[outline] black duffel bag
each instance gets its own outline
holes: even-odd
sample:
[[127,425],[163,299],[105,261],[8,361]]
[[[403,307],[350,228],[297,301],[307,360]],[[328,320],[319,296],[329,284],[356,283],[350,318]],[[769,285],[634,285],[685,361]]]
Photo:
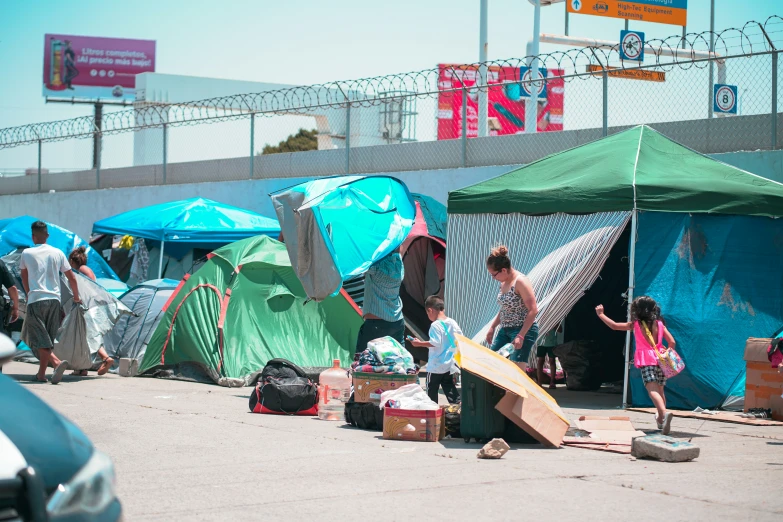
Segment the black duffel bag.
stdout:
[[379,431],[383,431],[383,411],[375,403],[358,403],[354,402],[354,396],[352,393],[349,400],[345,405],[344,418],[347,423],[355,427],[366,430]]
[[249,399],[250,411],[256,413],[313,416],[318,414],[318,393],[317,386],[300,367],[284,359],[273,359],[267,363],[255,388]]

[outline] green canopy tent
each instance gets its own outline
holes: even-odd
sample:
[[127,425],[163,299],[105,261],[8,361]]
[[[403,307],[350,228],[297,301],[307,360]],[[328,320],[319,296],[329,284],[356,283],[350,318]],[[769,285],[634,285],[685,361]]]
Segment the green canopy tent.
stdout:
[[258,236],[236,242],[216,250],[196,273],[183,279],[166,305],[164,314],[151,338],[140,367],[140,373],[167,367],[196,366],[218,384],[232,386],[251,384],[256,374],[272,358],[284,358],[302,366],[329,366],[334,358],[346,365],[352,361],[357,336],[362,320],[355,306],[342,293],[319,302],[308,301],[304,291],[292,268],[285,245],[265,236]]
[[[715,407],[718,396],[737,388],[745,337],[774,323],[783,312],[780,294],[783,271],[781,251],[768,248],[783,231],[783,221],[770,219],[783,216],[783,185],[709,158],[676,143],[647,126],[639,126],[579,147],[558,153],[490,180],[448,194],[450,252],[447,262],[447,303],[466,334],[480,338],[496,312],[496,285],[487,277],[482,260],[496,243],[508,243],[515,266],[529,274],[539,299],[539,328],[544,333],[559,323],[597,279],[616,242],[630,221],[627,298],[648,293],[661,303],[666,318],[677,332],[689,369],[674,382],[676,404]],[[625,379],[628,383],[630,335],[625,336]],[[646,397],[634,389],[634,403]],[[716,351],[716,331],[721,336],[720,350]],[[766,277],[766,283],[752,278]]]

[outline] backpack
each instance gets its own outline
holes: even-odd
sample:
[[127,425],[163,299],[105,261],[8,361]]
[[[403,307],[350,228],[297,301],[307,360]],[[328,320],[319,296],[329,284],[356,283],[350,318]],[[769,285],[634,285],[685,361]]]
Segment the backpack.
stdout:
[[318,414],[318,393],[316,385],[300,367],[291,362],[284,359],[272,359],[267,363],[255,388],[249,399],[250,412],[257,413],[312,416]]

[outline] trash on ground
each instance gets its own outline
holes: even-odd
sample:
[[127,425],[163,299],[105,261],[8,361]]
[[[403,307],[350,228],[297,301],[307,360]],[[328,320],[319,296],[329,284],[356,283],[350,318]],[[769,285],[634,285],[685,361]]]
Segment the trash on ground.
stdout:
[[510,450],[510,446],[502,439],[496,438],[487,443],[477,454],[477,458],[482,459],[500,459]]

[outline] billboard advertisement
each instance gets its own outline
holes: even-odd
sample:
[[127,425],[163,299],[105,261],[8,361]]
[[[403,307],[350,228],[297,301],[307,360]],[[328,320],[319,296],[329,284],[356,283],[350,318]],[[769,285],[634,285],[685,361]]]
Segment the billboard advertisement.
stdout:
[[52,98],[73,98],[131,100],[135,99],[135,76],[142,72],[155,72],[155,41],[46,34],[44,48],[43,95]]
[[[531,84],[522,85],[518,83],[520,77],[530,78],[530,73],[527,68],[503,67],[496,66],[488,68],[488,121],[489,135],[504,135],[525,133],[525,103],[529,96],[528,90]],[[438,140],[459,139],[462,133],[462,87],[474,87],[479,70],[474,66],[447,64],[439,64],[438,127]],[[541,70],[538,77],[555,78],[547,81],[545,86],[539,83],[538,96],[538,132],[563,131],[564,80],[556,77],[564,73],[556,69]],[[478,137],[478,92],[469,92],[467,111],[467,138]]]

